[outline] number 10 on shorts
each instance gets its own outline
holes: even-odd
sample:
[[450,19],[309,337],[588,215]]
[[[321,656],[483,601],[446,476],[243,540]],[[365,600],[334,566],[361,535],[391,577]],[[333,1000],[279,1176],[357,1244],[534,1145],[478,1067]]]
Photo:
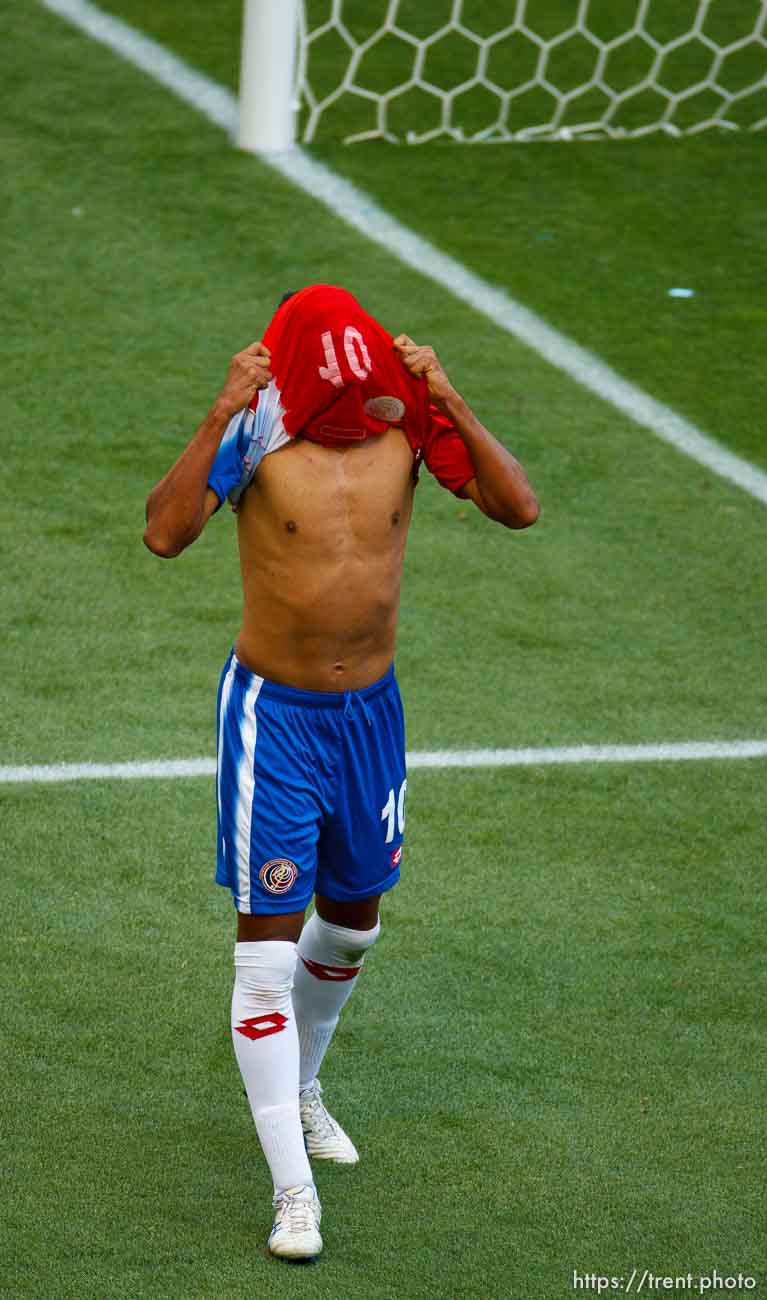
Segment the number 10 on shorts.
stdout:
[[393,787],[389,792],[387,801],[381,811],[381,820],[387,822],[386,844],[391,843],[394,837],[395,823],[395,812],[397,827],[400,835],[404,834],[405,820],[405,800],[407,780],[404,780],[395,801],[395,793]]

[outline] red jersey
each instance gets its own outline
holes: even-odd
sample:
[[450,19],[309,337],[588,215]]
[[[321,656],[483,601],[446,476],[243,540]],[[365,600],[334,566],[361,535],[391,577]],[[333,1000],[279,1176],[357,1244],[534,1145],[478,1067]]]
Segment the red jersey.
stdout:
[[[457,495],[465,496],[465,484],[476,475],[468,450],[451,423],[430,400],[425,380],[410,375],[394,350],[392,336],[345,290],[329,285],[314,285],[299,291],[278,308],[263,338],[272,355],[271,367],[280,403],[282,425],[288,437],[302,436],[326,445],[342,445],[380,434],[393,425],[402,427],[413,451],[415,478],[422,460],[442,485]],[[256,411],[260,397],[257,393],[250,406]]]

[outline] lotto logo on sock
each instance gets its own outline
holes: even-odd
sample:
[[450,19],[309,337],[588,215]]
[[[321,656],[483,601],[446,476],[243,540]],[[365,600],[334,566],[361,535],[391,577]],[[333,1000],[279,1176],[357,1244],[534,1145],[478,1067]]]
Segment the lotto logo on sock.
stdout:
[[403,849],[401,844],[399,847],[392,852],[391,861],[392,869],[401,863]]
[[266,862],[259,871],[259,879],[266,889],[275,894],[284,894],[291,888],[297,877],[298,871],[296,864],[287,858],[277,858]]
[[333,966],[303,957],[300,957],[307,971],[318,979],[330,981],[345,981],[353,979],[361,970],[361,965],[340,967]]
[[240,1033],[251,1040],[255,1040],[281,1031],[288,1022],[287,1017],[278,1012],[265,1015],[243,1019],[235,1028]]

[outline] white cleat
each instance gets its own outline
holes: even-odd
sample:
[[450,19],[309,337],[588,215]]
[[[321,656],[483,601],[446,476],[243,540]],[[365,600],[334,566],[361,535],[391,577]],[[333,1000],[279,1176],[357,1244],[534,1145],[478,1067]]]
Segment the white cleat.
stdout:
[[309,1259],[322,1252],[323,1244],[319,1229],[321,1217],[321,1205],[315,1189],[311,1184],[288,1188],[274,1198],[275,1220],[268,1242],[269,1250],[276,1256],[288,1259]]
[[354,1164],[358,1162],[359,1156],[355,1146],[340,1126],[329,1113],[322,1102],[322,1088],[317,1078],[313,1083],[299,1093],[300,1114],[307,1154],[311,1157],[331,1160],[346,1164]]

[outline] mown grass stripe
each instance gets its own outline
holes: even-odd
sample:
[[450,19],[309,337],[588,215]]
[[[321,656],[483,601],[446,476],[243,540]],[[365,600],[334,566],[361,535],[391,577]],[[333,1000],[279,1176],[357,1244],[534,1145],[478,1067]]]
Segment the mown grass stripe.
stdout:
[[73,24],[89,36],[146,73],[216,125],[233,135],[237,127],[238,112],[236,99],[229,90],[190,66],[169,50],[123,21],[104,12],[86,0],[40,0],[44,7]]
[[[406,756],[408,769],[503,767],[606,763],[631,763],[730,760],[767,757],[767,740],[741,740],[725,742],[684,742],[630,745],[590,745],[563,747],[413,751]],[[197,758],[100,764],[94,763],[8,766],[0,767],[0,784],[26,783],[31,784],[92,780],[166,779],[213,776],[217,768],[213,758]]]
[[[584,387],[668,444],[767,505],[767,473],[732,452],[671,409],[613,371],[606,363],[554,328],[536,314],[440,250],[377,205],[372,198],[297,147],[284,153],[259,154],[261,160],[397,259],[439,284],[473,309],[480,312]],[[238,117],[237,101],[232,92],[196,70],[150,38],[84,0],[41,0],[44,6],[75,25],[147,73],[232,136],[236,132]]]

